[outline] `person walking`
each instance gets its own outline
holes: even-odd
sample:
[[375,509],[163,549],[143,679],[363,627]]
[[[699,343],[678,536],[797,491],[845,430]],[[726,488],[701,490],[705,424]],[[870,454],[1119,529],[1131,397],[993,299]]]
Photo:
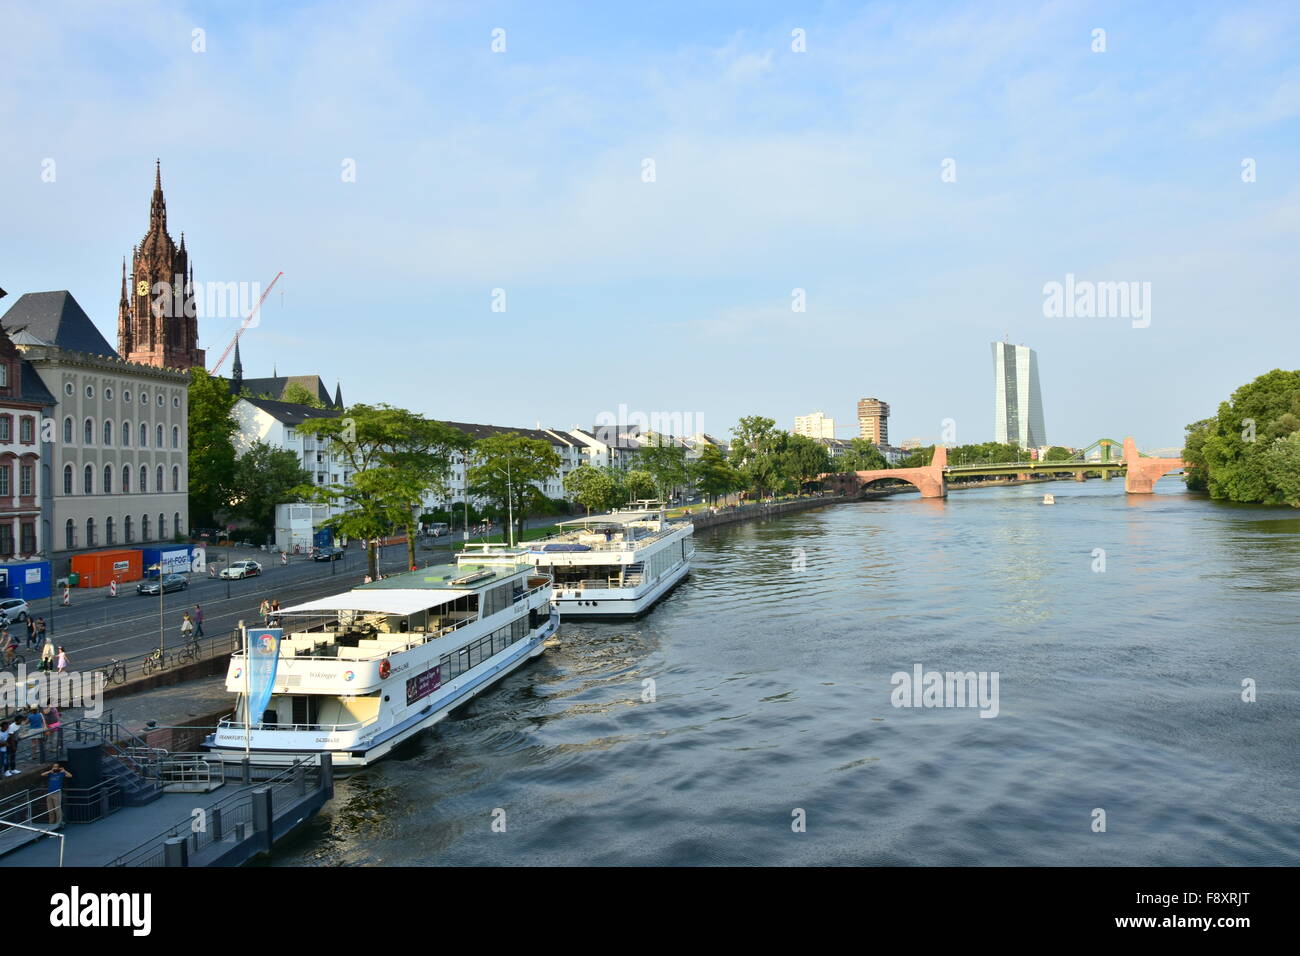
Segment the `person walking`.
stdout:
[[264,627],[269,626],[271,604],[268,599],[264,599],[261,603],[259,610],[264,622]]
[[189,612],[184,612],[180,627],[180,633],[183,642],[187,642],[193,637],[194,625]]
[[41,653],[41,669],[45,671],[49,671],[53,669],[56,655],[56,650],[51,638],[47,634]]
[[39,761],[39,745],[43,738],[45,727],[44,717],[39,708],[33,706],[28,714],[28,728],[30,733],[32,757],[33,761]]
[[26,627],[27,631],[26,646],[29,649],[35,647],[38,634],[38,626],[35,620],[29,615],[26,620]]
[[47,800],[48,820],[49,824],[58,824],[62,823],[61,800],[64,779],[73,779],[73,774],[62,767],[60,763],[56,762],[41,775],[47,778]]
[[3,771],[2,775],[6,777],[10,776],[8,761],[8,750],[7,745],[9,733],[8,735],[7,725],[0,727],[0,771]]
[[51,705],[43,709],[43,717],[45,724],[45,736],[48,743],[53,745],[55,753],[59,752],[61,740],[59,736],[61,729],[61,714],[57,707]]
[[8,769],[4,775],[9,776],[16,775],[20,772],[17,767],[17,754],[21,731],[16,713],[11,719],[5,730],[7,736],[6,745],[6,764]]
[[200,605],[196,604],[194,608],[193,618],[195,626],[195,636],[200,638],[204,636],[203,625],[203,621],[204,617],[202,609]]
[[276,627],[280,626],[280,604],[277,598],[272,600],[270,610],[270,621],[269,626]]
[[69,659],[64,647],[60,644],[56,658],[56,672],[61,674],[64,673],[69,663]]

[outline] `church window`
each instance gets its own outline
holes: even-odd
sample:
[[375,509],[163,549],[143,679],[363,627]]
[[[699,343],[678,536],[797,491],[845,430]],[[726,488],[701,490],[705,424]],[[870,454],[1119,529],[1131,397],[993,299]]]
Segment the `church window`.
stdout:
[[88,445],[93,444],[94,438],[94,428],[93,419],[88,418],[84,420],[83,431],[83,444]]
[[93,479],[94,475],[93,466],[87,464],[84,469],[83,480],[83,493],[87,495],[93,494]]
[[63,434],[63,440],[66,445],[71,445],[73,441],[73,421],[71,417],[66,417],[64,421]]
[[68,495],[73,494],[73,465],[67,464],[64,469],[63,494]]

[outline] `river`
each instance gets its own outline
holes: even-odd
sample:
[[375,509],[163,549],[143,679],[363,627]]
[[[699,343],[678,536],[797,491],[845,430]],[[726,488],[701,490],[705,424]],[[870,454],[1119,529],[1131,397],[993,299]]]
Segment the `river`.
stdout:
[[[339,783],[332,804],[274,858],[275,865],[668,864],[1141,865],[1300,864],[1297,806],[1300,801],[1300,514],[1291,509],[1225,505],[1186,494],[1177,479],[1165,479],[1154,496],[1126,496],[1121,480],[964,490],[937,501],[908,496],[839,506],[699,533],[694,574],[648,616],[632,623],[564,623],[557,646],[385,761]],[[894,707],[893,673],[923,671],[997,673],[997,716],[983,718],[979,707]],[[1255,682],[1257,701],[1242,701],[1246,680]]]

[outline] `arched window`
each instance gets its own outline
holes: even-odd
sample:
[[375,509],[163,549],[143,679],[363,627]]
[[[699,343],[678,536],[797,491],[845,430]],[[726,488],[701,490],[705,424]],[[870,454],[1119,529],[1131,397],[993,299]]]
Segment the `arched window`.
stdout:
[[113,466],[105,464],[104,469],[103,486],[102,490],[104,494],[112,494],[113,472]]
[[179,536],[183,531],[181,517],[179,512],[175,512],[173,518],[173,533]]
[[172,466],[172,488],[174,492],[179,491],[179,466]]
[[148,443],[148,428],[147,424],[142,422],[139,427],[139,447],[147,447]]
[[71,445],[73,442],[73,421],[71,417],[65,417],[63,428],[63,440],[65,445]]
[[158,534],[159,540],[166,540],[166,529],[165,514],[160,513],[158,517]]
[[63,490],[65,495],[73,495],[73,466],[69,464],[64,467]]
[[131,445],[131,423],[128,421],[124,421],[122,425],[122,440],[123,446],[128,447]]
[[164,431],[162,423],[156,426],[156,434],[155,447],[160,448],[164,448]]
[[141,540],[146,541],[150,540],[150,525],[148,515],[143,515],[141,521]]
[[140,476],[139,493],[147,493],[148,480],[148,470],[147,466],[140,466]]
[[122,493],[130,493],[131,476],[131,466],[124,466],[122,470]]
[[66,520],[65,529],[65,548],[72,549],[76,547],[75,541],[76,535],[74,520],[70,518]]
[[133,528],[132,519],[129,515],[124,518],[124,539],[125,543],[131,543],[133,540]]
[[93,419],[89,418],[84,420],[83,431],[83,443],[86,445],[92,445],[94,440],[94,426]]
[[106,545],[112,545],[115,543],[114,536],[114,520],[112,517],[108,517],[105,522],[105,541]]
[[86,522],[86,538],[87,546],[92,547],[96,545],[95,532],[95,526],[94,517],[89,517]]
[[155,486],[156,492],[160,493],[164,491],[164,469],[162,465],[158,465],[156,471],[156,481]]
[[84,469],[83,482],[83,493],[87,495],[93,494],[93,466],[87,464]]
[[172,426],[172,449],[179,449],[179,430],[178,426]]
[[107,447],[111,447],[113,443],[113,424],[112,420],[106,419],[103,424],[103,444]]

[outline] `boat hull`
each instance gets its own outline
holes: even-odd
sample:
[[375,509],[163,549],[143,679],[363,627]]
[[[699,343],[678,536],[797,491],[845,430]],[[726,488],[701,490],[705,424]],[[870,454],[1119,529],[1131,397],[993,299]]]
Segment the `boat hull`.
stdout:
[[620,620],[634,619],[647,613],[689,575],[690,567],[689,562],[684,562],[670,570],[642,593],[621,593],[630,589],[602,589],[580,592],[574,597],[559,596],[575,592],[559,590],[553,592],[552,603],[559,611],[563,620]]

